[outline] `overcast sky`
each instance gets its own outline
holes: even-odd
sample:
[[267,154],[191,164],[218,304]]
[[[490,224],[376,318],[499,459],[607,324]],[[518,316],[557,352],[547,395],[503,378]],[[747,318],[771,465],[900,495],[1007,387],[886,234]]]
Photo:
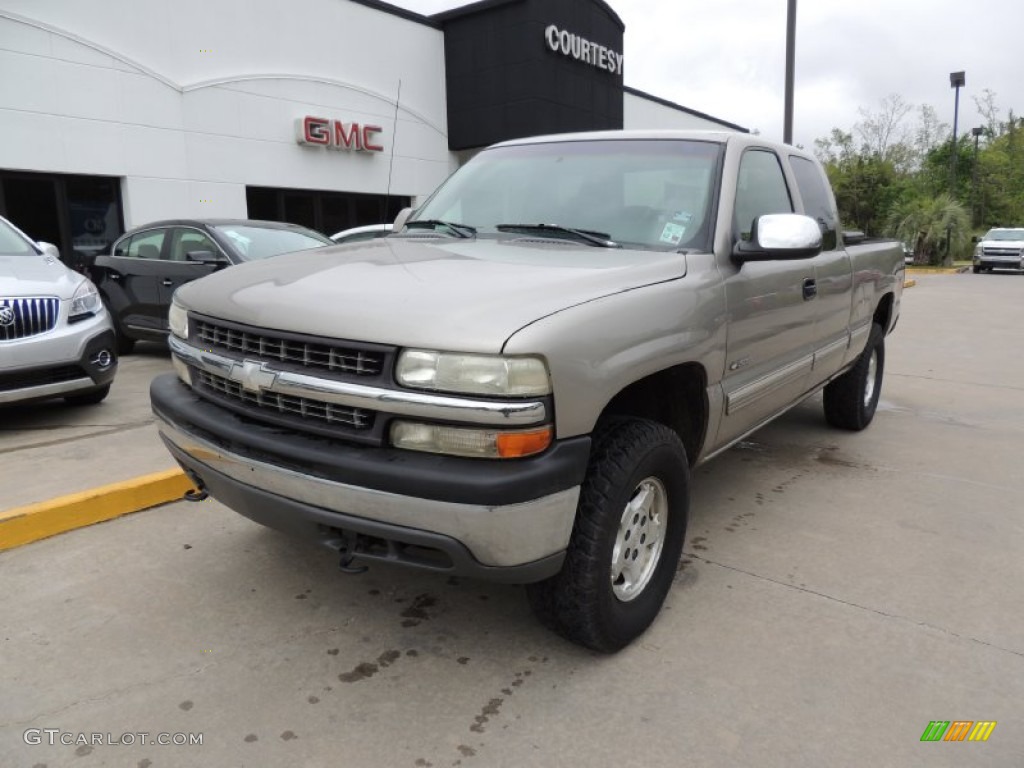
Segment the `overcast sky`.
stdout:
[[[1024,3],[1019,0],[974,0],[968,3],[945,0],[804,0],[798,1],[794,141],[811,149],[815,138],[827,135],[833,126],[851,130],[858,119],[858,107],[876,109],[881,98],[894,92],[913,105],[930,104],[944,123],[953,123],[954,92],[949,85],[949,72],[965,70],[967,86],[961,90],[959,121],[961,135],[982,122],[972,98],[987,88],[994,91],[1004,119],[1009,108],[1024,116]],[[630,86],[760,132],[764,137],[782,140],[783,124],[787,0],[608,0],[625,24],[625,83]],[[394,4],[426,15],[468,4],[458,0],[390,0]]]

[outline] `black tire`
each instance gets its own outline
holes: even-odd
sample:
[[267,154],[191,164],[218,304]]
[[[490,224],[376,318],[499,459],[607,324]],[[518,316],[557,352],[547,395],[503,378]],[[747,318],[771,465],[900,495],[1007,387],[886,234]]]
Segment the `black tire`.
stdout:
[[[602,425],[595,432],[591,459],[581,490],[576,519],[561,572],[543,582],[527,585],[527,597],[538,619],[547,627],[578,644],[603,652],[618,651],[644,632],[657,616],[672,584],[684,542],[688,511],[689,469],[685,450],[676,433],[659,423],[638,419],[619,419]],[[634,519],[623,528],[628,503],[639,504],[641,493],[662,516],[661,552],[657,552],[655,516]],[[633,585],[622,577],[629,565],[621,568],[618,580],[613,583],[613,565],[625,562],[637,563],[637,552],[644,554],[636,568],[641,572]],[[627,538],[632,534],[632,541],[647,545],[630,549]]]
[[67,396],[64,398],[67,403],[74,406],[80,406],[97,404],[106,398],[112,385],[108,384],[97,389],[81,394]]
[[862,430],[870,424],[876,412],[883,378],[885,354],[884,345],[884,333],[881,326],[876,323],[872,327],[866,347],[854,367],[828,384],[824,390],[824,411],[827,422],[834,427],[856,431]]
[[980,266],[974,265],[972,269],[974,274],[978,274],[982,272],[982,268]]
[[130,354],[133,350],[136,344],[136,340],[126,336],[115,326],[116,345],[118,354],[123,355]]

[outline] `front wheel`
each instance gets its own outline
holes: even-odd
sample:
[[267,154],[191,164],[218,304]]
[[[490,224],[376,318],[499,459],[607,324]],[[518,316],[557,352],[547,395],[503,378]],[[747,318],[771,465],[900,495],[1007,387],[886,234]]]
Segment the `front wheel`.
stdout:
[[526,586],[531,606],[543,624],[572,641],[601,652],[617,652],[645,631],[655,619],[671,586],[684,541],[688,510],[688,465],[685,450],[676,433],[661,424],[641,419],[618,419],[603,425],[595,432],[593,452],[580,495],[576,519],[562,571],[547,580]]
[[834,427],[856,431],[862,430],[870,424],[876,411],[880,393],[884,369],[884,333],[881,326],[875,322],[872,326],[866,347],[854,367],[828,384],[824,390],[824,409],[827,422]]

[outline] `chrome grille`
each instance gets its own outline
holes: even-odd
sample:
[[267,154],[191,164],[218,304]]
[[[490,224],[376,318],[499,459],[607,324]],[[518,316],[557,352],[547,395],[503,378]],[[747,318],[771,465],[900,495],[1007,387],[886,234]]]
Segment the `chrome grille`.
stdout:
[[59,299],[50,297],[40,297],[36,298],[0,298],[0,341],[8,341],[38,335],[52,330],[56,325],[59,314]]
[[276,415],[318,422],[329,426],[360,430],[372,429],[375,413],[371,411],[304,398],[263,391],[257,393],[246,390],[237,382],[200,370],[194,372],[195,380],[205,390],[239,404]]
[[376,376],[381,373],[385,355],[380,352],[332,343],[296,340],[261,332],[244,330],[211,322],[196,318],[191,321],[194,325],[196,339],[209,347],[238,352],[265,360],[270,360],[339,373],[361,376]]
[[1016,257],[1021,256],[1021,248],[1017,247],[995,246],[984,246],[983,251],[984,255],[991,256]]

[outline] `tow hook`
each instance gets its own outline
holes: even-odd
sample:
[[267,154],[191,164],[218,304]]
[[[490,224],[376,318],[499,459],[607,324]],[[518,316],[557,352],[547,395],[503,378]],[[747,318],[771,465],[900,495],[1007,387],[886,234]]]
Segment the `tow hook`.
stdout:
[[183,497],[185,501],[194,502],[199,502],[208,498],[209,494],[203,482],[192,470],[184,469],[184,472],[196,488],[186,491]]
[[356,535],[345,532],[339,531],[340,536],[324,543],[329,547],[336,550],[340,556],[339,565],[339,570],[344,573],[352,575],[358,575],[367,572],[369,567],[360,565],[352,565],[356,555],[355,549],[356,541]]

